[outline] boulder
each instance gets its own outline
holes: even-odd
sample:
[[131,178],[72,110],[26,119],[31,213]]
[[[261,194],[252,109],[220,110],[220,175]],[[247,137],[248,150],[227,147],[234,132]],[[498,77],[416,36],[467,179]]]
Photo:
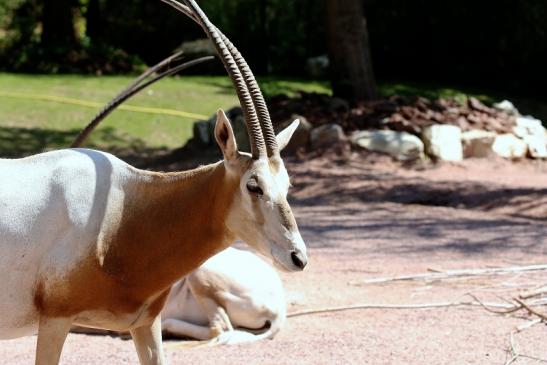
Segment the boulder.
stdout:
[[493,104],[493,107],[498,110],[502,111],[510,115],[518,116],[520,114],[518,110],[514,105],[513,103],[507,100],[506,100],[501,101],[501,102]]
[[496,137],[496,133],[488,131],[480,130],[471,130],[462,133],[462,140],[463,154],[465,158],[476,157],[486,157],[490,156],[493,152],[492,147]]
[[533,158],[547,158],[547,143],[545,137],[537,136],[527,136],[522,139],[526,143],[528,150],[528,155]]
[[328,124],[317,127],[311,130],[310,135],[310,141],[312,149],[324,148],[328,148],[335,145],[345,141],[345,135],[341,126],[337,124]]
[[294,114],[289,119],[275,127],[276,134],[283,130],[291,124],[294,120],[298,119],[300,122],[297,128],[293,134],[289,143],[283,151],[287,153],[292,153],[296,151],[301,148],[307,148],[310,138],[310,134],[312,127],[305,117],[298,115]]
[[458,126],[437,124],[425,128],[422,133],[422,139],[425,145],[427,153],[431,156],[440,160],[449,161],[461,161],[463,158],[463,151],[461,139],[461,130]]
[[193,138],[197,141],[202,145],[209,145],[212,143],[211,139],[212,135],[212,131],[210,129],[210,125],[209,121],[198,121],[193,124]]
[[514,159],[518,158],[522,158],[526,156],[527,149],[527,145],[525,142],[514,135],[509,133],[503,134],[497,136],[492,146],[492,150],[498,155],[505,158],[510,158]]
[[530,116],[520,116],[522,117],[517,117],[516,121],[516,125],[513,129],[513,133],[517,136],[522,138],[526,135],[533,135],[544,136],[546,135],[546,131],[542,124],[543,123],[539,120]]
[[238,148],[241,151],[250,152],[250,145],[245,120],[243,115],[238,115],[233,118],[230,118],[235,137]]
[[358,131],[352,134],[351,139],[351,143],[371,151],[385,153],[390,155],[398,160],[405,161],[419,159],[423,157],[424,153],[424,143],[416,136],[406,132],[399,132],[388,130],[372,130],[370,131]]
[[513,129],[513,133],[520,138],[527,144],[530,157],[537,158],[547,158],[547,132],[543,126],[541,121],[529,116],[518,117],[516,121],[516,125]]
[[[245,121],[240,107],[235,107],[226,111],[226,114],[230,121],[240,150],[247,151],[250,149],[248,139]],[[193,128],[193,138],[203,145],[215,145],[214,130],[216,123],[216,112],[206,121],[199,121],[194,123]]]

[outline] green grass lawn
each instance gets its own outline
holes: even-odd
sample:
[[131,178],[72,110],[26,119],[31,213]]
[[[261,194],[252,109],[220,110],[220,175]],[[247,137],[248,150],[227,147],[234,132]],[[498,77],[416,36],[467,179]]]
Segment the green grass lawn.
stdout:
[[[0,157],[12,157],[36,153],[44,150],[67,147],[79,132],[100,109],[39,100],[0,96]],[[147,150],[167,149],[182,146],[191,136],[193,123],[199,118],[193,118],[117,110],[107,118],[92,135],[86,146],[113,151],[127,150],[142,154]],[[219,108],[227,109],[238,104],[233,88],[228,78],[219,76],[182,76],[163,80],[128,101],[126,105],[168,109],[210,116]],[[99,77],[75,75],[27,75],[0,73],[0,92],[48,95],[102,103],[108,101],[133,80],[134,76],[103,76]],[[547,104],[532,100],[507,97],[494,94],[415,83],[379,83],[379,90],[384,95],[400,94],[405,96],[420,95],[431,98],[452,96],[463,100],[466,95],[473,95],[486,102],[492,102],[508,98],[524,113],[530,113],[547,122]],[[300,90],[311,92],[330,93],[328,83],[268,77],[258,80],[265,95],[286,94],[293,95]]]
[[[0,156],[10,156],[37,152],[44,149],[50,149],[68,146],[77,134],[91,119],[99,109],[46,101],[0,96]],[[117,110],[109,116],[93,134],[87,145],[97,148],[112,150],[128,147],[167,148],[180,147],[191,136],[193,124],[197,119]],[[163,80],[128,101],[128,105],[169,109],[210,116],[219,108],[227,109],[238,104],[237,98],[228,78],[219,76],[186,76],[182,76]],[[108,101],[133,80],[133,76],[105,76],[99,77],[75,75],[24,75],[0,73],[0,92],[50,95],[103,103]],[[281,93],[294,94],[297,90],[330,92],[325,83],[267,78],[259,82],[266,93]]]

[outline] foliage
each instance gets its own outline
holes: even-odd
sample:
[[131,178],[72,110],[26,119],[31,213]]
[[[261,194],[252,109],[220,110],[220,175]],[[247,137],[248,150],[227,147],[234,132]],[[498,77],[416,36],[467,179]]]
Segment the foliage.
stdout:
[[0,28],[3,24],[5,36],[0,39],[0,68],[20,72],[65,73],[85,72],[90,73],[102,73],[129,72],[143,67],[143,63],[138,57],[106,43],[92,43],[82,32],[78,32],[80,36],[78,44],[68,47],[63,43],[44,45],[41,35],[40,20],[42,16],[43,0],[8,0],[8,3],[2,5],[0,12]]
[[[229,36],[243,53],[253,69],[259,73],[271,72],[289,75],[302,75],[307,57],[314,56],[326,51],[323,49],[324,41],[323,12],[322,1],[307,0],[209,0],[200,3],[213,22]],[[104,1],[105,34],[103,40],[129,52],[138,54],[147,63],[153,63],[171,52],[183,42],[206,37],[201,29],[190,20],[163,4],[147,0],[128,0],[123,2],[115,1]]]
[[[443,1],[363,0],[370,38],[374,68],[379,80],[415,80],[420,82],[445,83],[493,89],[526,95],[546,96],[547,74],[544,69],[547,58],[547,2],[543,0],[516,1],[512,0],[488,1],[455,0]],[[197,25],[158,0],[79,0],[74,19],[79,44],[70,50],[43,49],[41,42],[40,11],[45,0],[0,0],[0,68],[17,71],[68,72],[124,72],[154,63],[170,54],[184,42],[201,38],[205,35]],[[306,59],[327,53],[325,29],[326,12],[323,0],[201,0],[200,4],[211,18],[235,42],[257,74],[280,74],[305,77]],[[92,1],[99,1],[102,32],[91,36],[86,33],[88,9]],[[224,72],[218,66],[216,72]]]
[[528,95],[546,95],[545,84],[547,80],[545,65],[547,58],[547,2],[540,0],[516,1],[507,0],[493,1],[474,1],[468,0],[442,1],[365,0],[365,4],[376,71],[380,79],[410,79],[440,83],[455,83],[508,91]]
[[[9,41],[2,45],[4,57],[0,61],[6,69],[20,71],[66,72],[80,70],[88,73],[93,70],[86,58],[88,54],[95,56],[101,55],[107,60],[117,59],[121,51],[128,55],[136,55],[138,59],[125,58],[123,62],[141,59],[148,64],[153,64],[171,53],[185,41],[204,38],[202,30],[190,20],[158,1],[142,0],[128,0],[124,1],[100,0],[102,32],[95,40],[86,37],[83,25],[90,0],[80,0],[74,20],[81,41],[76,49],[43,49],[40,38],[40,10],[45,0],[7,0],[9,5],[0,9],[0,28],[8,29]],[[252,67],[260,73],[271,72],[292,75],[303,75],[307,57],[318,55],[326,51],[322,48],[324,43],[323,10],[322,3],[314,0],[210,0],[200,3],[212,19],[242,50]],[[36,64],[34,71],[31,60],[41,59],[57,65]],[[116,68],[115,62],[106,62],[107,67]],[[127,67],[120,67],[119,71],[127,71]],[[35,9],[31,14],[27,9]],[[89,49],[90,44],[96,48]]]

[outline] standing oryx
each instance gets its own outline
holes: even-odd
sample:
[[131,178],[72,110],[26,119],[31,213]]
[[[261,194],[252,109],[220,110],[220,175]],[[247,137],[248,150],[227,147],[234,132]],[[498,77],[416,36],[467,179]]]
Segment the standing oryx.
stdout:
[[288,142],[296,126],[295,122],[276,137],[261,92],[244,60],[232,44],[207,18],[194,1],[162,0],[188,15],[202,26],[214,44],[233,82],[244,111],[251,145],[251,155],[238,151],[231,125],[223,112],[218,110],[215,137],[224,155],[224,161],[186,172],[160,173],[139,170],[106,153],[83,149],[59,150],[16,160],[0,160],[0,338],[8,339],[38,333],[36,359],[37,365],[53,365],[58,363],[65,338],[72,324],[130,332],[134,340],[141,364],[164,364],[161,342],[161,324],[159,315],[172,284],[196,268],[209,257],[229,246],[238,237],[289,271],[301,271],[307,263],[305,246],[286,198],[289,185],[288,174],[278,153]]
[[[213,256],[187,276],[179,280],[172,286],[161,313],[162,332],[168,336],[187,337],[198,340],[207,340],[204,345],[217,345],[243,343],[273,338],[280,330],[286,320],[286,304],[282,282],[276,270],[256,255],[250,252],[230,247]],[[112,331],[93,328],[75,327],[71,331],[78,333],[103,334],[112,334]],[[128,333],[121,333],[124,338]],[[195,343],[188,343],[190,347]]]

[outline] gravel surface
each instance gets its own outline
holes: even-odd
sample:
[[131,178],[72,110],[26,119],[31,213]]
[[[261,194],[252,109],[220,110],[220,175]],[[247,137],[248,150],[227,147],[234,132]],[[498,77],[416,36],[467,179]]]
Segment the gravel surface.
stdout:
[[[386,163],[370,163],[355,155],[350,161],[340,162],[324,159],[289,165],[295,187],[291,201],[304,238],[310,248],[310,265],[302,274],[281,274],[286,287],[290,313],[308,309],[357,304],[414,304],[466,300],[466,293],[472,292],[485,300],[500,302],[499,296],[508,298],[525,289],[547,282],[547,272],[541,272],[429,282],[397,282],[363,285],[363,280],[379,277],[461,268],[480,268],[547,263],[547,175],[544,164],[516,164],[501,162],[490,165],[480,161],[432,166],[417,170]],[[510,332],[530,318],[524,311],[517,316],[499,316],[478,307],[451,307],[447,308],[405,310],[385,309],[351,310],[290,318],[282,331],[274,340],[226,347],[191,349],[169,348],[166,353],[170,364],[501,364],[509,360]],[[61,364],[138,364],[132,342],[106,336],[70,334],[64,349]],[[539,324],[513,336],[517,352],[530,357],[520,357],[513,364],[536,364],[532,357],[547,359],[547,325]],[[0,342],[0,355],[3,364],[32,364],[36,337]],[[177,345],[175,341],[166,341],[167,346]],[[450,197],[439,198],[440,191]],[[486,196],[471,196],[477,191]],[[413,194],[421,199],[409,199]]]

